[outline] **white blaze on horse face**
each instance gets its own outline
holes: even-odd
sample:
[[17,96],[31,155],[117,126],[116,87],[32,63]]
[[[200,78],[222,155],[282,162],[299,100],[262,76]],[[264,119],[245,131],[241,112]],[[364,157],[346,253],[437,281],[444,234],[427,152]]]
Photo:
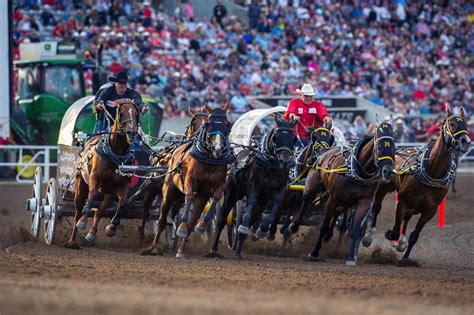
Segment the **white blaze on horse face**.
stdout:
[[215,151],[214,154],[215,154],[221,150],[223,143],[223,139],[222,135],[218,133],[218,134],[215,135],[214,147]]

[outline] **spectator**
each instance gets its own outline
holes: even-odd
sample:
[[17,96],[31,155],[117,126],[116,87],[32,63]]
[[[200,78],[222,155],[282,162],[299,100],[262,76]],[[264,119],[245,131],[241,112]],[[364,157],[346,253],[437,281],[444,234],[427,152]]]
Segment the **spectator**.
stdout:
[[213,15],[218,23],[223,30],[224,28],[223,21],[224,19],[227,15],[227,11],[225,6],[223,5],[221,0],[217,0],[217,2],[213,10]]
[[366,135],[368,134],[368,130],[367,125],[362,116],[358,115],[354,120],[353,124],[355,132],[357,137],[361,137]]

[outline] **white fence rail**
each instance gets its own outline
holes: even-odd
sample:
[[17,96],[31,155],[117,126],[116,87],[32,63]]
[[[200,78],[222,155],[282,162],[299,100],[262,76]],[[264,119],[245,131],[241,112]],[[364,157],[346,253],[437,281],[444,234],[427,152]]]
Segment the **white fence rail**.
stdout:
[[[5,175],[1,173],[11,170],[15,170],[15,177],[16,181],[22,183],[33,183],[33,178],[28,178],[27,173],[34,174],[34,169],[39,166],[41,167],[44,175],[44,184],[48,181],[51,176],[52,168],[57,168],[57,162],[53,162],[52,157],[56,155],[51,153],[57,152],[57,146],[29,145],[0,145],[0,175]],[[469,151],[460,158],[460,163],[467,162],[474,162],[474,145]],[[425,143],[398,143],[396,147],[421,147],[425,145]]]
[[0,158],[1,156],[0,164],[1,172],[5,172],[9,168],[15,169],[15,178],[17,182],[24,183],[33,183],[33,179],[26,175],[39,166],[41,167],[44,175],[44,183],[48,182],[53,167],[57,167],[57,163],[52,161],[52,152],[57,150],[57,146],[31,145],[0,145]]

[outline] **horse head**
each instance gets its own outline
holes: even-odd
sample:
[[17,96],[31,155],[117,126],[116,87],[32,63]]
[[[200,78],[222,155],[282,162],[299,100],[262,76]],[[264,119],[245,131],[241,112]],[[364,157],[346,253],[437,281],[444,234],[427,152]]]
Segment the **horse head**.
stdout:
[[280,168],[287,168],[294,149],[295,137],[293,130],[293,128],[296,122],[291,123],[285,120],[280,116],[276,114],[275,119],[276,127],[273,131],[269,144],[270,148],[274,153],[278,159]]
[[204,125],[207,120],[207,118],[208,114],[200,108],[192,109],[194,108],[189,108],[189,110],[188,110],[192,117],[190,124],[186,129],[186,137],[188,140]]
[[128,143],[133,144],[135,140],[138,130],[138,111],[135,105],[134,100],[130,99],[121,99],[115,101],[115,105],[117,108],[117,115],[115,119],[114,126],[114,131],[121,135],[125,135]]
[[311,135],[311,139],[313,144],[313,150],[318,150],[316,151],[322,152],[329,148],[333,146],[335,141],[335,137],[331,130],[331,126],[325,127],[320,127],[312,131]]
[[208,113],[206,122],[203,127],[207,133],[207,140],[210,144],[212,148],[214,158],[220,158],[224,152],[227,147],[226,144],[230,131],[231,125],[227,118],[226,114],[228,109],[228,103],[226,103],[223,109],[219,108],[213,109],[206,104],[205,107]]
[[396,149],[394,141],[394,133],[393,128],[391,122],[379,122],[374,132],[375,133],[374,140],[374,157],[377,168],[381,170],[382,178],[383,182],[390,182],[392,178],[393,172]]
[[446,116],[441,130],[441,134],[444,144],[451,150],[464,153],[468,151],[471,143],[468,134],[467,125],[465,120],[465,116],[463,108],[460,109],[459,115],[454,115],[451,110],[447,105],[446,112]]

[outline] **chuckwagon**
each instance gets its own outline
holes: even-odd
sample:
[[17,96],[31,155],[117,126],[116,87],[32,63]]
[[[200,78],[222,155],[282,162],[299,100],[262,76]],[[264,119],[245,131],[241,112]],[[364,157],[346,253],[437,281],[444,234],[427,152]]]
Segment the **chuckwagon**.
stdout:
[[[27,211],[31,212],[32,219],[31,232],[34,238],[38,238],[40,234],[41,219],[43,219],[44,227],[44,239],[47,244],[53,244],[56,225],[61,218],[74,216],[74,182],[79,158],[85,142],[92,135],[87,133],[91,128],[82,124],[84,117],[91,115],[93,97],[83,97],[70,106],[63,117],[58,139],[58,162],[56,176],[48,179],[45,192],[43,196],[43,180],[41,167],[36,168],[34,177],[32,197],[27,200]],[[142,219],[143,199],[146,187],[152,181],[146,176],[132,176],[135,170],[145,167],[149,169],[151,156],[154,152],[149,145],[151,136],[141,131],[142,145],[134,153],[133,165],[119,168],[123,175],[131,176],[131,183],[128,195],[128,206],[122,217],[128,219]],[[152,206],[152,223],[157,218],[159,203],[157,199]],[[115,204],[105,210],[104,217],[111,218],[114,214],[116,206]],[[166,167],[153,169],[154,174],[166,172]],[[102,199],[100,195],[93,203],[93,208],[97,207]]]

